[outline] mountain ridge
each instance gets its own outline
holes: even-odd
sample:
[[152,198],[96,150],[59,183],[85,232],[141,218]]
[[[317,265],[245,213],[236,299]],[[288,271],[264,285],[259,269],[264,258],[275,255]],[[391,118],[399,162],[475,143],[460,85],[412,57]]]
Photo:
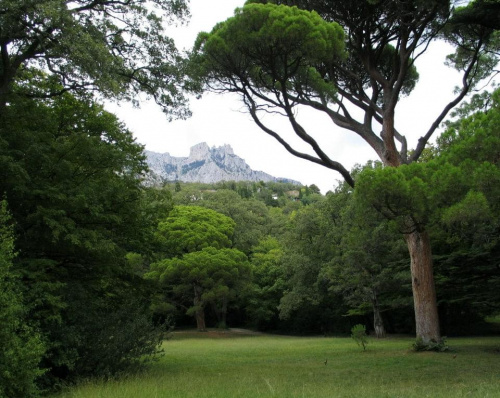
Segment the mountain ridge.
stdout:
[[171,156],[169,152],[161,153],[145,150],[147,164],[148,164],[150,171],[145,180],[148,185],[157,185],[167,182],[173,182],[177,181],[188,182],[213,183],[221,181],[240,181],[289,182],[300,185],[300,182],[288,178],[276,177],[262,171],[255,171],[240,157],[235,154],[231,146],[226,144],[218,147],[209,147],[206,142],[202,142],[191,147],[190,152],[188,157],[177,157]]

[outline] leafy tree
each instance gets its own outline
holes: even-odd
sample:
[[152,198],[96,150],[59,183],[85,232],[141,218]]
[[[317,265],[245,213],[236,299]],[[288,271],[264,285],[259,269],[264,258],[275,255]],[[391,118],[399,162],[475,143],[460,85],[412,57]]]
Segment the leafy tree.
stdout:
[[[395,227],[404,235],[408,246],[411,258],[411,273],[415,315],[417,323],[417,334],[422,341],[426,341],[420,334],[429,333],[434,327],[438,327],[436,295],[434,284],[430,238],[425,229],[429,224],[433,203],[431,197],[432,183],[428,174],[429,169],[425,164],[413,163],[395,168],[365,168],[358,177],[355,192],[357,200],[367,206],[372,206],[394,223]],[[427,295],[415,294],[415,290],[427,290]],[[433,303],[435,312],[430,312],[429,307]],[[416,234],[420,235],[419,239],[413,240],[412,237]],[[421,261],[428,263],[429,267],[422,266]],[[422,322],[419,327],[418,319]]]
[[477,0],[470,2],[464,7],[457,9],[455,14],[452,19],[453,24],[472,25],[472,26],[477,25],[487,28],[500,30],[500,5],[494,0]]
[[191,295],[193,304],[187,308],[187,315],[195,315],[198,331],[206,331],[205,316],[205,307],[210,303],[214,305],[217,311],[220,325],[226,325],[226,317],[228,304],[241,290],[243,285],[248,282],[251,276],[251,269],[245,254],[236,249],[223,248],[217,249],[213,247],[204,247],[203,249],[184,254],[181,258],[165,259],[151,265],[151,272],[147,274],[148,278],[159,281],[162,286],[169,290],[170,297],[183,299]]
[[339,221],[340,213],[328,210],[336,206],[324,199],[324,200],[298,210],[290,214],[286,233],[282,239],[283,245],[283,255],[281,261],[283,265],[283,279],[285,283],[284,293],[279,305],[280,318],[285,321],[288,327],[302,332],[320,330],[325,333],[331,331],[348,331],[343,315],[347,312],[347,308],[340,293],[330,288],[330,278],[325,270],[333,258],[338,255],[338,250],[342,236],[338,228],[334,228],[334,224]]
[[[3,0],[0,4],[0,100],[0,115],[7,102],[7,96],[13,92],[27,96],[50,97],[70,90],[75,92],[88,91],[98,91],[106,97],[132,100],[135,104],[138,92],[144,92],[162,106],[167,113],[186,116],[187,112],[183,107],[185,100],[181,91],[183,83],[183,69],[173,40],[165,36],[163,24],[175,18],[183,19],[187,14],[187,2],[180,0],[77,0]],[[44,80],[46,74],[61,86],[48,85],[36,86],[29,83],[31,79]],[[14,80],[23,81],[22,85],[14,86]]]
[[[231,275],[235,276],[240,270],[239,266],[247,261],[245,255],[236,249],[230,249],[235,223],[231,218],[213,210],[197,206],[186,206],[182,205],[174,207],[168,217],[158,223],[158,235],[165,254],[173,258],[163,259],[151,265],[151,271],[146,275],[149,279],[159,281],[169,299],[179,306],[186,307],[188,315],[195,315],[198,330],[205,331],[205,308],[207,303],[211,303],[219,320],[220,324],[225,324],[228,302],[233,298],[235,293],[233,287],[238,283],[236,279],[231,280]],[[185,304],[194,291],[193,306],[185,306]],[[245,279],[243,273],[240,277],[242,284]],[[244,262],[241,257],[245,258]]]
[[[467,330],[471,331],[474,324],[479,328],[486,315],[497,312],[497,294],[490,289],[497,277],[495,267],[498,256],[498,233],[499,225],[498,188],[500,180],[498,161],[499,140],[498,135],[498,91],[491,96],[489,109],[474,114],[450,125],[449,129],[439,138],[434,156],[425,163],[416,163],[393,169],[367,169],[359,176],[356,189],[360,199],[365,200],[395,222],[398,228],[403,231],[408,228],[407,217],[412,217],[415,223],[429,227],[434,246],[437,280],[440,290],[438,297],[447,333],[452,334]],[[463,324],[466,319],[470,320],[467,325]]]
[[311,193],[318,194],[320,194],[320,189],[314,184],[313,184],[308,187]]
[[[486,77],[497,62],[498,32],[490,28],[472,29],[468,26],[446,25],[453,12],[452,2],[445,0],[407,1],[376,1],[360,0],[345,2],[294,0],[272,1],[247,1],[244,7],[236,10],[235,16],[215,26],[212,32],[199,34],[192,58],[205,89],[223,92],[235,92],[239,94],[256,124],[265,132],[275,138],[292,154],[339,172],[350,186],[355,186],[354,178],[343,166],[331,158],[297,118],[297,107],[305,106],[326,114],[336,126],[350,130],[367,142],[386,166],[398,167],[418,161],[428,142],[447,115],[467,94],[478,81]],[[413,152],[409,153],[407,139],[395,126],[396,109],[401,97],[410,94],[419,77],[414,65],[415,58],[423,53],[440,34],[457,47],[457,52],[449,57],[449,63],[463,74],[462,85],[453,101],[448,104],[418,141]],[[440,341],[440,335],[430,242],[425,225],[407,212],[404,234],[410,254],[416,322],[416,335],[425,342]],[[298,150],[277,131],[267,124],[264,116],[270,112],[279,113],[288,119],[295,134],[309,146],[314,155]],[[410,185],[404,186],[397,180],[386,179],[389,189],[411,189]],[[310,12],[287,6],[294,5],[315,11]],[[353,107],[360,111],[360,118],[352,111]]]
[[35,381],[44,371],[38,367],[45,350],[41,337],[27,322],[27,310],[24,304],[20,286],[20,280],[14,275],[12,262],[15,256],[13,230],[9,214],[7,210],[7,204],[4,199],[0,204],[0,317],[2,324],[0,331],[0,344],[2,348],[0,352],[0,397],[28,397],[36,395],[38,391]]
[[141,218],[145,225],[143,232],[142,246],[134,249],[138,252],[129,255],[135,255],[137,261],[137,256],[140,256],[140,260],[135,262],[137,269],[142,269],[143,273],[149,269],[149,264],[154,260],[156,255],[162,252],[163,248],[161,239],[158,239],[157,229],[159,222],[167,218],[174,206],[171,194],[169,190],[152,187],[143,187],[141,199]]
[[249,295],[246,308],[249,318],[253,325],[261,329],[265,329],[276,328],[278,323],[278,306],[285,290],[286,284],[284,276],[282,260],[284,252],[282,247],[277,239],[270,236],[261,240],[258,245],[252,249],[251,261],[253,273],[253,288]]
[[499,231],[500,227],[500,207],[498,202],[500,182],[500,172],[498,154],[500,150],[500,93],[497,89],[494,93],[484,97],[488,105],[450,125],[446,132],[438,139],[437,148],[438,157],[433,161],[440,164],[433,181],[443,181],[433,189],[439,191],[432,219],[432,237],[435,242],[436,263],[441,308],[448,334],[460,332],[466,333],[478,333],[484,325],[484,318],[489,315],[498,313],[500,299],[497,291],[494,287],[498,282],[499,275],[497,266],[500,253]]
[[187,253],[198,251],[206,247],[213,247],[217,249],[221,249],[231,246],[231,240],[235,226],[235,222],[230,218],[213,210],[208,209],[198,206],[176,206],[170,213],[168,217],[158,223],[158,235],[165,252],[172,256],[181,256]]
[[[146,167],[142,147],[136,144],[130,132],[112,115],[90,100],[78,99],[67,93],[49,100],[12,97],[2,116],[0,127],[0,167],[4,172],[0,185],[0,191],[7,194],[16,228],[17,248],[20,254],[13,260],[13,268],[21,277],[28,317],[39,329],[48,346],[40,367],[49,370],[44,376],[44,387],[50,387],[61,379],[71,380],[97,374],[103,376],[134,366],[156,350],[160,331],[152,331],[149,322],[148,301],[149,289],[126,258],[128,252],[141,253],[142,243],[152,229],[142,203],[143,193],[139,180]],[[107,349],[111,340],[116,341],[127,335],[127,343],[116,346],[117,351]]]
[[248,254],[250,253],[253,246],[268,232],[269,214],[268,208],[261,202],[256,199],[244,199],[237,193],[230,190],[222,189],[215,192],[204,192],[202,200],[196,202],[196,204],[216,211],[234,220],[235,224],[232,239],[234,247]]
[[[368,313],[373,313],[373,327],[377,337],[385,337],[386,332],[382,315],[383,311],[412,304],[407,300],[401,298],[409,293],[401,288],[410,283],[410,275],[406,272],[407,265],[404,260],[403,241],[394,229],[389,226],[387,220],[353,200],[351,190],[345,187],[329,195],[328,200],[342,202],[342,208],[338,209],[340,216],[334,227],[339,229],[342,236],[339,246],[338,254],[325,269],[325,273],[329,279],[333,290],[341,293],[350,308],[349,315],[362,315]],[[342,200],[341,196],[349,196]]]

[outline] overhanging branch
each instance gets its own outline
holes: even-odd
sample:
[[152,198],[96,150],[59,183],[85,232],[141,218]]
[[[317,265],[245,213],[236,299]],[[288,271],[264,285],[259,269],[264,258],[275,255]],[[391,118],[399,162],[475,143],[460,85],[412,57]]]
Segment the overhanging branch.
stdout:
[[467,95],[471,87],[469,79],[476,67],[478,62],[481,45],[478,45],[468,66],[464,73],[462,80],[462,88],[459,94],[452,101],[447,104],[440,114],[432,124],[426,134],[418,140],[418,144],[415,150],[409,160],[409,162],[414,162],[419,158],[425,148],[426,144],[438,128],[440,124],[452,109],[461,102],[463,98]]
[[354,181],[351,175],[343,165],[330,159],[325,154],[323,159],[319,157],[315,157],[299,151],[295,149],[276,132],[263,124],[257,114],[257,106],[250,96],[244,94],[243,100],[249,111],[252,118],[259,128],[269,135],[276,139],[288,152],[297,157],[336,171],[340,173],[346,182],[352,187],[354,187]]

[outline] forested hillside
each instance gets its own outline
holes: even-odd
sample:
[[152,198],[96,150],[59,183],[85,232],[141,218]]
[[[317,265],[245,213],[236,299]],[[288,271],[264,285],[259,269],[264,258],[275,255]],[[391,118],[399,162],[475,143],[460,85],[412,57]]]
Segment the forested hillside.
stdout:
[[[352,325],[360,322],[368,324],[371,331],[381,337],[388,333],[414,333],[413,309],[408,253],[400,233],[401,226],[396,216],[389,218],[381,211],[377,211],[345,183],[333,191],[321,196],[315,186],[306,187],[280,183],[223,182],[218,184],[178,183],[164,186],[162,190],[171,193],[174,206],[207,207],[236,221],[227,246],[245,252],[252,266],[253,282],[238,289],[239,298],[228,304],[228,324],[289,333],[348,333]],[[436,279],[442,330],[448,336],[495,331],[494,323],[487,323],[498,311],[499,298],[495,286],[498,281],[498,215],[496,202],[499,173],[494,147],[499,143],[498,129],[493,121],[498,115],[498,104],[484,112],[480,112],[450,125],[436,146],[429,148],[426,160],[410,171],[410,178],[400,175],[401,184],[418,184],[434,202],[428,222],[432,224],[432,244],[435,249]],[[174,304],[167,307],[157,304],[157,316],[173,316],[179,325],[195,325],[190,317],[184,317],[193,300],[187,295],[183,304],[171,295],[173,286],[163,287],[160,302]],[[408,206],[418,206],[410,190],[403,185],[395,197],[388,194],[383,200],[409,201]],[[356,168],[353,172],[370,179],[384,168],[378,162]],[[475,147],[483,148],[493,156],[478,153],[476,157],[485,160],[477,164],[469,157],[462,158],[459,152],[471,151]],[[207,323],[217,327],[218,319],[215,308],[207,313]],[[479,125],[491,126],[491,131],[477,130]],[[154,274],[154,279],[161,280],[161,275],[156,266]],[[483,168],[489,169],[491,174],[481,176]],[[373,181],[374,190],[381,189]],[[484,177],[492,183],[485,185]]]

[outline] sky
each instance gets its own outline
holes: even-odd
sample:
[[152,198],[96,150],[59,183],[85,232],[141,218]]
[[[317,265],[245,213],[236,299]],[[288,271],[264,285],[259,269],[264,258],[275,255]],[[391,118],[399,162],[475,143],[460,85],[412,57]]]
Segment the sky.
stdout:
[[[188,157],[190,147],[205,141],[210,147],[230,144],[235,154],[244,159],[253,170],[260,170],[277,177],[293,179],[305,185],[317,184],[323,194],[335,187],[342,178],[337,172],[293,156],[274,139],[262,131],[255,125],[237,97],[230,94],[214,94],[208,93],[199,100],[192,98],[190,105],[193,115],[190,119],[169,122],[158,106],[150,102],[143,102],[138,110],[129,104],[108,104],[107,109],[117,115],[133,133],[138,143],[143,144],[147,150],[162,153],[167,152],[176,157]],[[407,137],[409,148],[414,148],[419,137],[425,133],[446,104],[453,98],[453,89],[459,82],[458,74],[444,65],[445,56],[452,51],[444,43],[438,44],[416,62],[420,78],[412,94],[401,101],[396,110],[396,128]],[[350,169],[356,164],[363,164],[372,159],[378,159],[371,148],[353,133],[342,130],[323,115],[307,110],[300,110],[299,118],[329,156]],[[204,0],[190,0],[191,17],[188,25],[167,28],[169,35],[175,39],[178,48],[187,50],[192,47],[198,33],[202,31],[210,31],[215,24],[232,16],[235,8],[243,6],[245,0],[220,0],[216,2]],[[294,137],[287,123],[278,116],[269,116],[266,121],[288,137],[300,151],[312,152]]]

